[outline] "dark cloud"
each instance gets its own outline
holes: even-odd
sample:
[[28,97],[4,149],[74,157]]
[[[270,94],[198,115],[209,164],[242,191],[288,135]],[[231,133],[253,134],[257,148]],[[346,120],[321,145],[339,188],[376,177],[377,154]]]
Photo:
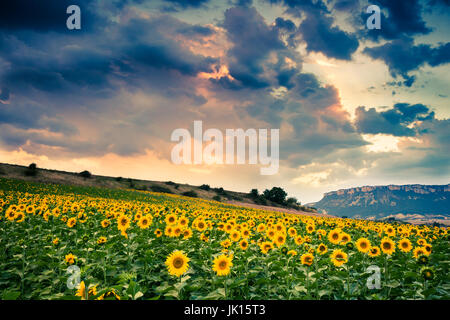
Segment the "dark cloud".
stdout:
[[193,7],[193,8],[197,8],[204,5],[210,1],[211,0],[164,0],[164,1],[172,4],[175,5],[176,8],[184,8],[182,9]]
[[333,8],[336,10],[341,11],[350,11],[354,9],[359,7],[360,1],[358,0],[336,0],[336,1]]
[[318,1],[306,0],[302,1],[284,0],[270,0],[271,3],[279,3],[283,4],[288,8],[287,12],[293,15],[301,17],[306,17],[304,21],[298,26],[298,31],[307,45],[307,51],[320,52],[328,57],[337,59],[350,60],[353,53],[357,50],[359,43],[356,35],[351,34],[341,30],[338,26],[333,26],[334,19],[326,5],[323,1]]
[[380,46],[365,48],[363,52],[374,59],[380,59],[386,63],[392,76],[394,77],[401,76],[406,80],[404,84],[410,87],[416,78],[409,75],[409,72],[416,70],[422,66],[427,64],[433,67],[450,62],[450,43],[442,44],[436,47],[426,44],[415,45],[413,39],[409,38],[400,38],[402,39],[397,39]]
[[276,28],[271,27],[267,25],[262,16],[258,13],[254,7],[235,7],[226,10],[223,26],[227,32],[227,36],[234,46],[229,50],[227,55],[230,59],[229,68],[230,75],[240,83],[243,87],[262,88],[269,86],[269,79],[264,76],[264,68],[263,64],[271,52],[286,48],[280,39]]
[[380,112],[373,108],[367,109],[361,106],[357,108],[355,113],[356,117],[355,123],[359,132],[366,134],[390,134],[396,136],[415,136],[422,133],[421,129],[416,126],[410,127],[417,121],[430,121],[434,119],[434,112],[430,111],[429,108],[422,104],[417,104],[411,105],[407,103],[397,103],[390,109]]
[[1,88],[0,95],[0,103],[5,102],[8,100],[9,100],[10,94],[9,89],[4,87],[5,88]]
[[350,60],[353,53],[357,50],[359,43],[355,36],[341,30],[336,26],[332,26],[333,22],[332,18],[321,15],[309,14],[299,27],[299,30],[302,35],[304,40],[307,44],[307,51],[320,52],[328,57],[337,59]]

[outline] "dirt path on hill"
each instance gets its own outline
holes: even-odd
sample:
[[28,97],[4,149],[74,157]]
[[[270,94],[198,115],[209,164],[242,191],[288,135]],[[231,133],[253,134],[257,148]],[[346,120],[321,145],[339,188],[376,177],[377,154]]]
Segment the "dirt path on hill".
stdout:
[[267,206],[254,204],[250,203],[235,201],[236,200],[232,200],[228,201],[225,201],[226,203],[235,205],[240,206],[252,208],[256,209],[260,209],[264,210],[281,212],[293,214],[312,216],[319,217],[324,217],[335,218],[337,217],[331,215],[318,213],[301,211],[293,209],[287,208],[283,208],[271,206]]

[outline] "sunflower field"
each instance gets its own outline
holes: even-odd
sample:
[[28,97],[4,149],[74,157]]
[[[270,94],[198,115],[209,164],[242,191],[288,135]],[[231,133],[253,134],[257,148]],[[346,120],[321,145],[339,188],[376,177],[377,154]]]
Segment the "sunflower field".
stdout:
[[[253,209],[194,198],[143,191],[108,189],[31,183],[0,178],[0,299],[145,299],[245,299],[449,299],[449,237],[447,228],[382,223],[373,221],[306,216]],[[378,274],[378,285],[367,285]]]

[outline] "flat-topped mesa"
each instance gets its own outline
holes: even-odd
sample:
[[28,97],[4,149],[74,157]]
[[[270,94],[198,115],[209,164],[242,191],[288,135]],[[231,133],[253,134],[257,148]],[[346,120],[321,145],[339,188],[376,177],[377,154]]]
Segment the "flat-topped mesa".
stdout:
[[442,185],[430,185],[411,184],[407,185],[366,186],[338,190],[325,193],[323,199],[311,205],[319,209],[324,210],[330,214],[360,217],[386,216],[390,214],[402,213],[407,214],[441,214],[450,216],[450,198],[448,192],[450,192],[450,184]]

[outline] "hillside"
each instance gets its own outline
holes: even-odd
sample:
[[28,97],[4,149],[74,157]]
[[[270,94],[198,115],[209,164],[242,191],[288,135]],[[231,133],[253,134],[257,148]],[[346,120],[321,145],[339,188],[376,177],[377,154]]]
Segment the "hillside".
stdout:
[[364,218],[377,219],[389,217],[413,218],[434,217],[445,218],[450,217],[450,185],[422,185],[417,184],[413,185],[368,186],[346,189],[325,193],[323,198],[319,202],[308,204],[327,213],[340,216],[345,216],[357,218]]
[[210,188],[206,185],[200,186],[196,186],[168,181],[165,182],[135,179],[120,177],[112,177],[97,175],[84,176],[79,173],[37,168],[35,174],[27,174],[28,167],[24,166],[0,163],[0,177],[9,178],[42,183],[49,183],[67,185],[97,187],[103,187],[115,189],[131,189],[158,192],[196,197],[209,200],[213,200],[242,206],[253,207],[274,211],[281,211],[312,215],[320,215],[313,209],[303,206],[298,206],[294,208],[280,205],[271,201],[267,200],[264,206],[257,202],[247,193],[225,190],[222,188]]

